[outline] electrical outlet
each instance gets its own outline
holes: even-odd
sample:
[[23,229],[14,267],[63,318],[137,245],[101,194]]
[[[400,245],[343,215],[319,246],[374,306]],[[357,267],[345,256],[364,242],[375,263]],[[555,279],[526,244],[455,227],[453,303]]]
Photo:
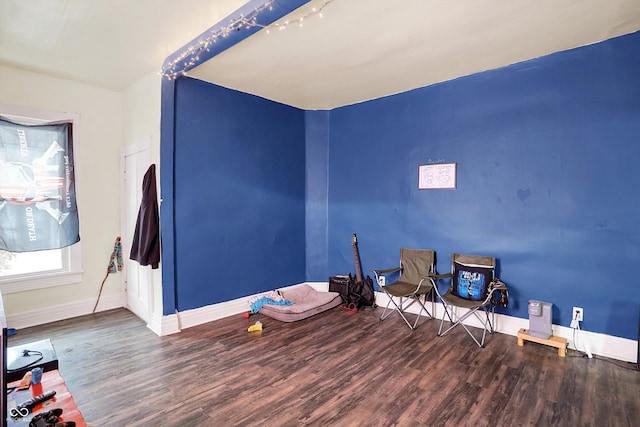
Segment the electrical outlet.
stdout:
[[583,308],[579,307],[573,307],[572,320],[581,321],[583,321]]

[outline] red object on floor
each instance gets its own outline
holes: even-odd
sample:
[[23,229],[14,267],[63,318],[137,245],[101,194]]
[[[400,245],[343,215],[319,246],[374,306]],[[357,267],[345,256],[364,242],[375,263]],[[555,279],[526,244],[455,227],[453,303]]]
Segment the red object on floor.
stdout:
[[[56,394],[53,398],[41,403],[34,407],[31,414],[24,418],[15,420],[9,418],[7,427],[18,426],[23,427],[29,424],[24,420],[30,420],[34,415],[55,408],[62,408],[63,412],[60,418],[60,422],[65,421],[75,421],[77,427],[86,427],[87,425],[63,379],[58,370],[48,371],[43,373],[41,383],[24,390],[16,390],[7,395],[7,403],[8,409],[14,408],[19,404],[33,397],[51,390],[55,390]],[[16,381],[8,385],[10,387],[18,385],[20,381]]]
[[358,309],[356,305],[352,303],[351,303],[347,305],[342,305],[341,308],[346,311],[350,314],[354,314],[357,313]]

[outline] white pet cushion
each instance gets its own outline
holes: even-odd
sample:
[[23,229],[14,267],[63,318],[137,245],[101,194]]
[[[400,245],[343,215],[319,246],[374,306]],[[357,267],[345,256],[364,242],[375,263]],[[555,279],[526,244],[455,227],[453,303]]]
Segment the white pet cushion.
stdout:
[[307,318],[337,306],[342,303],[339,293],[335,292],[321,292],[317,291],[311,286],[305,284],[279,291],[283,298],[294,302],[293,305],[286,306],[266,304],[260,309],[259,313],[266,315],[280,321],[291,322]]

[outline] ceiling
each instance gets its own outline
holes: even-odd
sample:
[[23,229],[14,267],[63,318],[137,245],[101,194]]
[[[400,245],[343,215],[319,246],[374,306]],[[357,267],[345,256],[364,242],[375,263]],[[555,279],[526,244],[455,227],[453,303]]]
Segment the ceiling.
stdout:
[[153,71],[159,71],[165,58],[243,5],[248,0],[0,0],[0,65],[60,77],[117,91],[121,91]]
[[[189,76],[308,110],[334,108],[401,92],[599,41],[640,30],[640,0],[328,0],[313,0],[278,22],[291,21],[308,14],[303,26],[289,25],[282,31],[260,31],[190,71]],[[166,57],[175,52],[242,6],[246,0],[0,0],[0,65],[41,73],[120,91],[152,72],[159,71]],[[323,7],[322,17],[310,11]]]

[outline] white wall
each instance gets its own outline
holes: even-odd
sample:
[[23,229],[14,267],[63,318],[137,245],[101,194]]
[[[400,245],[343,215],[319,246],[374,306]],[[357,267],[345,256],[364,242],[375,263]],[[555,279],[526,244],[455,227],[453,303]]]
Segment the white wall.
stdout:
[[[132,85],[123,92],[123,115],[124,145],[136,144],[148,138],[151,142],[151,161],[156,164],[156,178],[160,177],[160,123],[161,101],[161,76],[156,72],[152,72]],[[152,317],[149,322],[153,330],[159,333],[162,326],[158,326],[162,317],[162,286],[161,269],[151,270],[153,286],[152,296],[154,300],[151,307]],[[157,183],[159,189],[159,179]]]
[[[152,141],[152,160],[159,167],[160,120],[161,102],[161,77],[156,71],[145,76],[122,92],[123,98],[123,119],[124,145],[134,144],[150,136]],[[159,169],[155,172],[159,175]]]
[[[84,275],[81,283],[40,290],[7,294],[4,298],[6,313],[11,327],[20,327],[90,313],[96,301],[101,283],[106,273],[115,238],[120,233],[119,166],[118,147],[123,144],[123,94],[87,85],[4,67],[0,67],[0,103],[51,111],[79,114],[80,119],[75,128],[74,148],[76,156],[76,183],[77,201],[80,219],[80,229]],[[106,281],[99,310],[123,305],[120,278],[113,274]]]
[[[122,93],[70,81],[4,67],[0,67],[0,103],[51,111],[79,114],[79,124],[75,125],[76,185],[84,275],[82,282],[78,284],[4,295],[5,309],[11,327],[20,328],[90,313],[96,303],[101,283],[106,273],[115,238],[121,234],[120,213],[120,147],[136,143],[146,138],[151,139],[152,161],[159,167],[161,77],[155,71],[145,76]],[[127,301],[121,283],[122,273],[108,275],[97,311],[124,306]],[[153,270],[153,290],[152,315],[162,316],[162,299],[161,270]],[[129,254],[123,253],[126,262]]]

